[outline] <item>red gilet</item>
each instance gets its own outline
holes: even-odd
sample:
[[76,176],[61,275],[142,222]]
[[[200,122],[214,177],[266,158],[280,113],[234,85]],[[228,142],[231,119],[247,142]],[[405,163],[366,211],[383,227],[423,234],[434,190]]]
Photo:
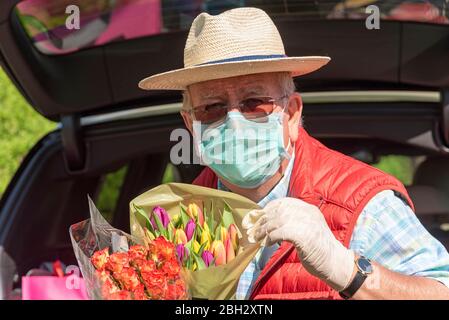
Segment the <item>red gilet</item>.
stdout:
[[[404,187],[396,178],[366,164],[328,148],[315,139],[309,136],[304,129],[300,127],[299,138],[295,145],[295,157],[290,181],[289,196],[298,198],[319,207],[324,216],[329,227],[339,241],[348,247],[355,224],[360,213],[372,197],[383,190],[392,190],[414,209],[413,205]],[[302,266],[298,258],[294,247],[289,242],[283,242],[280,247],[273,255],[264,268],[255,283],[251,297],[253,299],[340,299],[339,294],[324,282],[308,273]],[[217,177],[211,169],[205,168],[192,184],[213,188],[217,188]]]

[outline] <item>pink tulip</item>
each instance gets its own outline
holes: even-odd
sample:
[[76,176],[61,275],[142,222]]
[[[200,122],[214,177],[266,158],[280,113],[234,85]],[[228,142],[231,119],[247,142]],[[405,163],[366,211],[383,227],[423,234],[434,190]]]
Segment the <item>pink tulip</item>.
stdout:
[[213,255],[215,259],[215,263],[217,266],[220,265],[226,264],[226,253],[225,248],[223,242],[219,240],[215,240],[212,244],[211,246],[211,250]]
[[178,244],[177,246],[176,244],[176,251],[178,259],[179,260],[181,264],[188,258],[189,254],[189,252],[187,248],[182,244]]
[[228,263],[234,259],[235,258],[235,254],[234,249],[232,244],[231,239],[227,239],[225,246],[226,252],[226,263]]
[[233,246],[233,249],[236,250],[237,250],[238,244],[238,238],[237,229],[235,225],[233,224],[231,224],[228,229],[228,234]]
[[[153,210],[153,214],[157,215],[162,224],[165,229],[168,225],[170,221],[170,218],[168,214],[165,209],[159,206],[155,206]],[[154,218],[152,215],[151,219],[151,223],[154,229],[157,229],[157,225],[154,220]]]
[[207,250],[204,250],[202,254],[202,258],[206,266],[209,266],[212,262],[214,258],[211,252]]
[[194,233],[196,226],[196,225],[193,219],[190,219],[185,228],[185,233],[188,241],[190,241]]

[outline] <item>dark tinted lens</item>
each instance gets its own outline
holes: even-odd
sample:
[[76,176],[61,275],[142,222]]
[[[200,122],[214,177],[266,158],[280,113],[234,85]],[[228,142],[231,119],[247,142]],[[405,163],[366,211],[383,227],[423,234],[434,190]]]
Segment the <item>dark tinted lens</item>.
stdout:
[[211,104],[198,107],[194,108],[195,119],[204,123],[211,123],[219,120],[225,117],[227,112],[227,106],[221,103],[213,103],[215,104]]
[[241,109],[243,113],[252,114],[265,115],[272,114],[274,105],[273,100],[271,97],[258,97],[256,98],[252,98],[246,99],[241,102]]

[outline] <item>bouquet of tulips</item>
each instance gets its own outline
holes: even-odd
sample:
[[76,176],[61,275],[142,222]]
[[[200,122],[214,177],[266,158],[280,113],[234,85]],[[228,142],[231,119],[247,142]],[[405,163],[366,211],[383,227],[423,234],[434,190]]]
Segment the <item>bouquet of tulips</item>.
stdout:
[[143,241],[112,227],[101,215],[89,197],[90,219],[75,224],[70,227],[70,234],[74,250],[86,284],[87,293],[91,299],[120,300],[183,300],[189,298],[188,288],[176,252],[175,245],[161,236],[148,241]]
[[[206,210],[196,203],[190,203],[186,206],[181,203],[179,207],[180,212],[171,218],[165,209],[161,206],[157,206],[148,214],[140,207],[134,206],[136,211],[145,218],[146,222],[145,227],[145,233],[147,240],[151,241],[157,237],[163,237],[176,245],[176,250],[178,259],[183,266],[190,270],[201,270],[210,266],[217,266],[226,264],[235,259],[238,249],[238,229],[235,224],[231,209],[226,202],[221,215],[220,213],[221,221],[215,221],[213,213],[208,214]],[[212,211],[217,208],[211,208]]]
[[242,219],[247,212],[258,207],[255,203],[237,194],[186,184],[171,183],[159,186],[144,193],[130,202],[130,219],[131,235],[114,228],[103,218],[89,197],[90,219],[81,222],[71,226],[70,233],[74,250],[84,278],[89,297],[93,299],[186,299],[190,297],[202,299],[232,299],[241,274],[258,250],[260,244],[250,244],[246,235],[240,232]]
[[130,205],[131,223],[131,234],[145,242],[149,242],[158,237],[162,236],[175,245],[178,258],[183,267],[190,292],[193,298],[208,299],[230,299],[234,296],[240,275],[257,252],[260,244],[250,244],[245,233],[240,232],[242,219],[248,211],[259,208],[256,204],[248,199],[233,193],[192,185],[176,183],[170,183],[159,186],[144,193],[131,201]]

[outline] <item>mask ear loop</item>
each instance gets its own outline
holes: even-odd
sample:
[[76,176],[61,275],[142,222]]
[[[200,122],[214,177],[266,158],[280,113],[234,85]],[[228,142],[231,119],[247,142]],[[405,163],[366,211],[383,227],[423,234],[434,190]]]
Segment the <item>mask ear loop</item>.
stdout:
[[280,112],[281,116],[279,118],[280,125],[282,130],[281,134],[282,138],[283,151],[280,155],[290,161],[292,157],[288,151],[290,147],[293,147],[291,143],[290,136],[289,139],[287,147],[284,147],[284,143],[283,124],[283,118],[285,117],[285,113],[288,106],[289,105],[285,105],[281,113]]
[[201,121],[195,120],[193,120],[193,132],[192,134],[194,151],[200,163],[198,164],[202,165],[206,165],[205,164],[203,160],[203,156],[202,143],[201,144],[202,138],[202,126]]

